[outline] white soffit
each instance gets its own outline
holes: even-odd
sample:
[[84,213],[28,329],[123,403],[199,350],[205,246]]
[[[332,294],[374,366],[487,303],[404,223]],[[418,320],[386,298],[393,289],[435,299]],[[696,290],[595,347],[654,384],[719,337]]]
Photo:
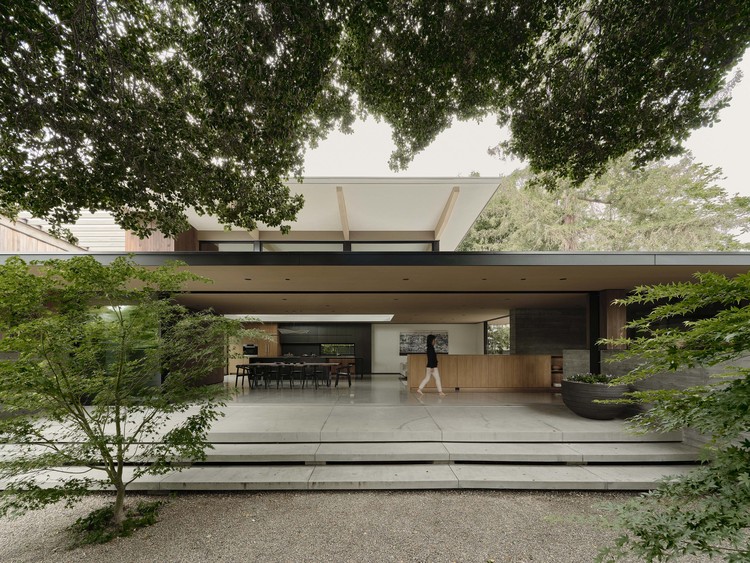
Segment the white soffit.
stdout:
[[[386,231],[390,233],[429,232],[441,228],[440,247],[444,252],[454,250],[497,189],[501,178],[363,178],[309,177],[302,182],[288,181],[291,193],[304,195],[305,203],[289,233],[288,240],[293,241],[295,231],[345,232],[346,228],[353,233],[365,231]],[[190,223],[199,231],[215,231],[224,229],[215,217],[201,216],[188,211]],[[341,200],[345,202],[346,221],[342,221]],[[260,224],[259,230],[276,230]]]

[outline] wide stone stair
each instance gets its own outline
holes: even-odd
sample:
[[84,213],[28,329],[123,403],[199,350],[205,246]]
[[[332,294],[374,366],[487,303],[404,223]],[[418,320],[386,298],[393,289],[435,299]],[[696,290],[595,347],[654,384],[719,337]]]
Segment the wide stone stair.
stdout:
[[165,475],[141,477],[129,489],[158,492],[181,491],[430,489],[623,490],[646,490],[654,488],[663,478],[688,472],[699,463],[699,450],[682,443],[682,433],[634,435],[625,430],[623,421],[592,421],[572,415],[565,407],[479,407],[297,406],[283,407],[275,406],[231,407],[225,417],[215,423],[208,437],[213,447],[202,462],[184,460],[184,470]]
[[338,405],[333,408],[313,405],[297,405],[285,411],[277,406],[258,406],[216,423],[208,437],[213,444],[206,461],[160,481],[158,487],[168,490],[221,488],[247,490],[310,489],[402,489],[445,488],[623,490],[645,490],[654,488],[663,477],[689,472],[699,460],[699,451],[682,443],[682,433],[636,435],[627,431],[622,420],[594,421],[578,417],[561,405],[458,406],[426,404],[417,406],[389,405]]
[[[664,476],[686,473],[698,461],[698,450],[678,442],[529,443],[439,442],[342,442],[338,443],[255,443],[214,444],[205,461],[158,481],[160,490],[218,490],[430,489],[465,488],[548,490],[645,490],[654,488]],[[149,482],[142,485],[149,489],[158,483]]]

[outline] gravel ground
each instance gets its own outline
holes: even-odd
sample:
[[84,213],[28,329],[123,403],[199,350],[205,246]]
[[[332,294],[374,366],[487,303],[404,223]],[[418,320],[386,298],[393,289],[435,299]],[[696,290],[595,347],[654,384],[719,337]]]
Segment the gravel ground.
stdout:
[[[92,496],[72,509],[57,505],[10,520],[0,520],[0,562],[18,562],[194,562],[207,563],[231,561],[284,562],[392,561],[397,562],[593,562],[597,549],[617,535],[606,525],[610,515],[602,504],[629,499],[627,494],[482,491],[294,492],[226,494],[186,494],[165,498],[158,524],[107,544],[69,550],[66,529],[75,519],[111,501],[107,496]],[[160,498],[132,496],[130,502]],[[683,561],[709,561],[692,557]]]

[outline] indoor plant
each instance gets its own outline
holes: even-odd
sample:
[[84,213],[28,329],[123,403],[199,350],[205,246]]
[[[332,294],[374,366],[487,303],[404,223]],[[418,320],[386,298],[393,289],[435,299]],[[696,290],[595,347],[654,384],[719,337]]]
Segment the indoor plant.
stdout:
[[602,403],[597,401],[606,401],[620,399],[629,391],[629,386],[625,384],[611,385],[616,376],[605,374],[587,374],[577,374],[564,378],[562,382],[562,398],[565,405],[572,411],[580,416],[593,419],[604,420],[612,419],[622,415],[627,405],[623,404]]

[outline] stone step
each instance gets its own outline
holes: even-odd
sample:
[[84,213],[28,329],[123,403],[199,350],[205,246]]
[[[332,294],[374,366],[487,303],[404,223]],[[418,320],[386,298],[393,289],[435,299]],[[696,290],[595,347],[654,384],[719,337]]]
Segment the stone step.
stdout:
[[226,407],[227,416],[216,421],[207,435],[211,443],[261,443],[308,442],[312,443],[361,442],[517,442],[526,443],[607,442],[682,441],[682,432],[638,435],[629,432],[623,420],[595,421],[578,417],[563,406],[552,405],[476,407],[457,406],[376,405],[304,405],[291,406],[263,405]]
[[551,463],[574,464],[597,463],[683,463],[699,461],[699,450],[681,443],[666,442],[582,443],[488,443],[466,442],[390,442],[386,443],[362,442],[340,443],[215,444],[213,449],[207,451],[206,463],[305,463],[310,464],[341,463],[459,462],[510,463]]
[[170,491],[237,490],[352,490],[375,489],[449,489],[465,488],[535,490],[649,490],[658,486],[659,481],[667,476],[683,474],[690,470],[690,466],[680,465],[583,466],[470,464],[443,465],[427,464],[381,464],[383,465],[269,466],[214,466],[192,467],[180,472],[133,483],[132,490]]
[[[641,491],[653,489],[665,478],[688,473],[692,467],[685,465],[608,465],[586,466],[509,464],[382,464],[378,465],[337,465],[315,466],[293,465],[230,465],[196,466],[165,475],[140,477],[129,486],[130,491],[152,492],[205,491],[349,490],[384,489],[402,490],[421,489],[567,490],[622,490]],[[36,480],[41,487],[49,487],[59,481],[61,473],[47,472],[37,475]],[[103,483],[100,487],[92,486],[94,490],[109,490]],[[78,468],[64,468],[67,476]],[[135,468],[129,467],[126,472],[129,476]],[[0,491],[6,484],[0,480]]]
[[[700,461],[699,449],[680,443],[667,442],[619,443],[499,443],[433,442],[392,442],[384,443],[364,442],[342,443],[216,444],[206,451],[206,460],[201,464],[318,464],[415,463],[522,463],[577,464],[690,463]],[[0,460],[10,460],[21,451],[17,445],[0,445]],[[142,458],[134,463],[145,462]]]

